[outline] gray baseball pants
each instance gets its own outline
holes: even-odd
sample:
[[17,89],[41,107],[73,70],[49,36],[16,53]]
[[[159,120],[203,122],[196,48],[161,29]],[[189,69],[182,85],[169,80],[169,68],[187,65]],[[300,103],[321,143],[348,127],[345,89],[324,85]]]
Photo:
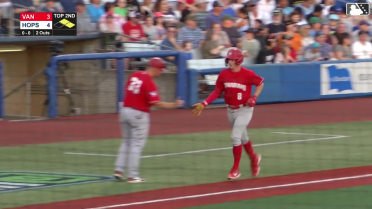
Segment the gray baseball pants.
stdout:
[[227,112],[229,121],[232,127],[231,139],[232,139],[233,146],[238,146],[242,144],[244,144],[243,145],[247,143],[249,139],[247,130],[247,126],[248,126],[251,120],[253,113],[254,108],[252,107],[246,106],[238,109],[232,109],[228,107],[227,108]]
[[118,154],[115,165],[115,170],[118,171],[123,172],[127,169],[127,177],[130,178],[139,177],[139,170],[141,155],[144,147],[146,143],[149,131],[149,127],[150,119],[149,113],[137,110],[132,108],[125,107],[120,110],[119,122],[120,122],[123,135],[123,141],[119,149]]

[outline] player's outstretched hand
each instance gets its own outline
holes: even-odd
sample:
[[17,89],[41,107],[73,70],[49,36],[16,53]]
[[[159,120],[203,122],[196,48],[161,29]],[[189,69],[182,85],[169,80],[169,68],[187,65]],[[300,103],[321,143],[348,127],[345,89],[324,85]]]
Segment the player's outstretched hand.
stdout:
[[256,104],[257,97],[255,96],[253,96],[249,98],[247,104],[249,105],[247,106],[254,107]]
[[196,116],[200,116],[200,115],[204,109],[206,107],[200,103],[197,103],[193,105],[193,108],[192,113]]
[[175,106],[176,107],[180,107],[184,105],[184,101],[180,99],[178,99],[174,102]]

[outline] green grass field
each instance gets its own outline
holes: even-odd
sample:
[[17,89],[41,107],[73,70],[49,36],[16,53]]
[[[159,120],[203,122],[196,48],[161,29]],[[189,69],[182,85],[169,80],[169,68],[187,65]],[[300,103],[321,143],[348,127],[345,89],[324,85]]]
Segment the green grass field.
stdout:
[[300,209],[338,209],[342,208],[355,209],[365,209],[372,208],[371,193],[372,195],[372,186],[364,186],[362,187],[357,187],[323,191],[296,194],[292,195],[278,196],[273,197],[240,201],[228,203],[216,204],[205,206],[191,207],[187,209],[224,209],[228,208],[239,209],[247,208],[262,209],[287,209],[291,208]]
[[[148,182],[141,184],[132,184],[110,181],[96,183],[57,187],[7,193],[0,193],[0,208],[14,207],[26,205],[126,193],[153,189],[224,181],[232,163],[230,131],[222,131],[219,132],[157,136],[150,137],[144,152],[141,169],[141,174]],[[370,137],[372,133],[372,122],[346,123],[318,125],[279,128],[249,129],[249,134],[258,152],[263,155],[261,176],[273,176],[285,174],[331,169],[366,165],[370,165],[372,160],[372,141]],[[108,139],[69,143],[59,143],[0,148],[0,171],[25,171],[100,175],[109,176],[113,173],[114,159],[122,139]],[[254,208],[273,208],[276,201],[288,204],[301,204],[301,197],[307,193],[246,201]],[[250,178],[250,171],[248,157],[243,153],[241,164],[242,178]],[[350,188],[339,191],[358,192],[358,189]],[[263,204],[268,200],[269,207],[258,207]],[[201,151],[193,153],[180,153],[199,150]],[[153,156],[160,154],[170,154],[165,156]],[[371,190],[368,186],[367,190],[371,196]],[[324,193],[325,194],[332,193],[333,189]],[[358,202],[356,195],[352,201]],[[304,196],[304,205],[308,204]],[[242,208],[236,206],[230,208]]]

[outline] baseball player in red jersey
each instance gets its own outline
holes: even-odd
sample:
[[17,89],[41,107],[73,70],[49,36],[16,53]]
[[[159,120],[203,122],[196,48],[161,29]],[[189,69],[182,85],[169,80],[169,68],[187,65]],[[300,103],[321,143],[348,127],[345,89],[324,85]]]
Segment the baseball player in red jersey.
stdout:
[[[194,105],[193,114],[199,116],[206,106],[217,98],[224,92],[224,98],[227,105],[228,118],[230,123],[232,126],[232,132],[231,136],[233,145],[233,150],[234,163],[227,177],[229,179],[235,179],[240,177],[239,166],[243,147],[250,158],[251,162],[252,175],[255,176],[259,175],[261,155],[255,153],[251,141],[248,136],[247,127],[252,117],[253,111],[257,98],[263,89],[264,84],[263,83],[264,79],[251,70],[245,68],[241,66],[244,58],[240,49],[234,48],[228,51],[225,61],[229,68],[222,70],[219,75],[214,90],[202,103],[198,103]],[[254,93],[251,97],[251,90],[252,85],[257,86]]]
[[157,88],[152,78],[160,76],[165,68],[165,63],[161,58],[151,58],[145,71],[134,72],[129,78],[125,86],[125,97],[123,101],[123,107],[120,111],[120,121],[123,134],[123,141],[119,149],[118,156],[116,160],[114,177],[118,180],[122,181],[125,180],[123,174],[125,169],[127,172],[127,182],[132,183],[137,183],[144,182],[144,179],[139,176],[139,169],[141,154],[146,142],[148,136],[150,119],[149,114],[151,106],[168,109],[175,108],[182,106],[184,102],[181,100],[177,100],[174,102],[164,102],[160,100]]

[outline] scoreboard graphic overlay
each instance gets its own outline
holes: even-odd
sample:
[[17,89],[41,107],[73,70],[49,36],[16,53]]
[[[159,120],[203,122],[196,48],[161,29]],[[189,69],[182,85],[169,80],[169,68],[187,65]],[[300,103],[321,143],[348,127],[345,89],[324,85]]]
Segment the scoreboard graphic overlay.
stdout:
[[76,36],[77,23],[76,19],[76,13],[20,13],[20,21],[19,30],[17,31],[17,35],[22,36]]

